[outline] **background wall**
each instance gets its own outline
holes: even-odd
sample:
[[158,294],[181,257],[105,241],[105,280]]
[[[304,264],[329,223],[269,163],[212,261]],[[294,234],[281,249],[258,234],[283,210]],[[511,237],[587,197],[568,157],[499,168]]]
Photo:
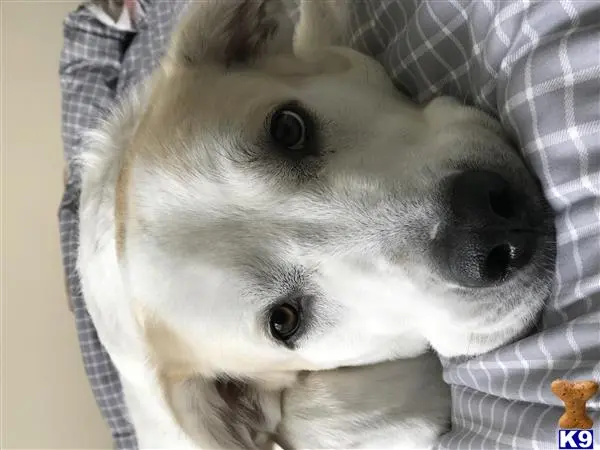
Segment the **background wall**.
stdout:
[[2,184],[1,249],[2,259],[1,300],[2,304],[1,413],[1,448],[55,449],[78,448],[111,448],[109,434],[94,401],[84,373],[78,350],[73,320],[65,297],[59,246],[57,211],[62,191],[62,146],[60,136],[60,98],[58,74],[58,61],[62,40],[62,20],[66,13],[77,7],[77,2],[67,1],[0,0],[1,29],[1,120]]

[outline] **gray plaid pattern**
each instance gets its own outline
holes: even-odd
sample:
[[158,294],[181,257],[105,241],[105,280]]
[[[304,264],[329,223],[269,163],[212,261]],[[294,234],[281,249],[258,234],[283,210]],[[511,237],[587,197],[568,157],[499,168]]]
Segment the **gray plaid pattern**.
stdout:
[[[600,380],[600,2],[593,0],[382,0],[356,1],[351,17],[352,44],[361,51],[374,55],[385,67],[396,84],[420,103],[440,94],[453,95],[498,117],[515,141],[542,182],[547,195],[557,213],[558,251],[554,294],[549,300],[535,332],[522,340],[486,355],[465,361],[445,361],[445,380],[451,385],[453,397],[452,430],[441,439],[439,449],[556,449],[556,423],[561,412],[560,403],[549,390],[550,382],[556,378]],[[64,264],[74,309],[83,359],[97,402],[108,422],[117,448],[136,448],[135,434],[127,418],[118,375],[97,337],[80,292],[75,266],[77,242],[79,175],[74,158],[81,149],[81,137],[106,111],[107,107],[131,85],[148,74],[162,54],[172,26],[186,0],[158,1],[142,0],[148,15],[136,35],[110,29],[93,18],[86,8],[80,8],[65,20],[65,45],[61,58],[61,79],[63,94],[63,135],[70,172],[59,214]],[[600,424],[600,399],[590,402],[593,419]]]

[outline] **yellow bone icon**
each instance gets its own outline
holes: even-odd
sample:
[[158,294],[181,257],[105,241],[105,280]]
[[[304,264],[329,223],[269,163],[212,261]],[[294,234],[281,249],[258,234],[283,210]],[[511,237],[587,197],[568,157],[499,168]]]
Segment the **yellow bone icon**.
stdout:
[[554,394],[563,401],[565,408],[565,412],[560,418],[558,423],[559,428],[568,429],[590,429],[593,425],[592,419],[587,415],[586,408],[586,402],[592,398],[598,391],[599,386],[597,382],[593,381],[570,381],[558,379],[552,382],[551,389]]

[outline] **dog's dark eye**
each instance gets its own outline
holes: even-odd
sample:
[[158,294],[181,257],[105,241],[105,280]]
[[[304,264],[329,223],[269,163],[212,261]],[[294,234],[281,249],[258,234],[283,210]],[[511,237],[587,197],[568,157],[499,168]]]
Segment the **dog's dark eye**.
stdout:
[[275,339],[286,342],[298,331],[300,323],[300,314],[297,308],[290,304],[286,303],[278,306],[272,310],[269,320],[271,333]]
[[270,126],[270,134],[275,143],[289,150],[297,151],[305,148],[307,137],[307,121],[301,112],[289,109],[282,108],[274,113],[271,119]]

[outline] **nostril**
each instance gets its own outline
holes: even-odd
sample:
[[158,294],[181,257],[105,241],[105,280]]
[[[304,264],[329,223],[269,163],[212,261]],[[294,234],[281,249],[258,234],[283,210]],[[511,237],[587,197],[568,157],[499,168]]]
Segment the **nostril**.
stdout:
[[444,230],[442,239],[434,249],[442,264],[439,266],[448,277],[462,286],[476,288],[495,286],[506,282],[518,271],[526,266],[531,260],[536,250],[537,244],[536,234],[532,232],[508,232],[500,236],[494,231],[490,233],[466,231]]
[[485,170],[469,170],[449,178],[449,190],[451,213],[454,220],[467,224],[480,224],[484,223],[489,226],[505,226],[509,223],[520,228],[520,222],[524,219],[527,213],[523,200],[523,195],[513,187],[507,179],[498,173]]
[[511,247],[507,244],[503,244],[495,247],[490,251],[484,262],[481,273],[483,279],[489,283],[496,283],[505,279],[508,274],[511,261]]
[[496,215],[505,219],[509,219],[515,217],[515,211],[512,199],[508,189],[504,189],[497,191],[489,191],[489,204],[492,210]]

